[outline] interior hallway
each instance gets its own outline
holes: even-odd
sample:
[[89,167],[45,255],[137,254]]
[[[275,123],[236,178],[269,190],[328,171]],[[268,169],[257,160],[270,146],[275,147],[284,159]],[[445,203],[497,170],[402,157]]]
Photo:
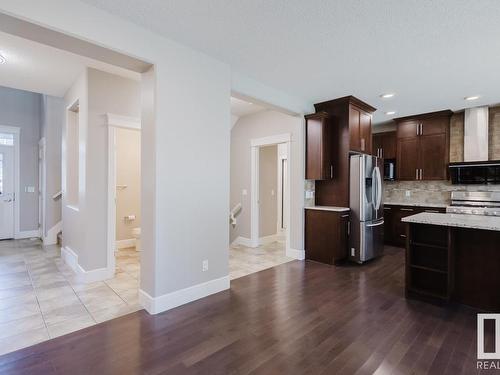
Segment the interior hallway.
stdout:
[[133,248],[118,250],[116,257],[117,272],[114,278],[103,282],[84,284],[77,280],[72,270],[61,261],[59,246],[43,246],[39,240],[19,240],[17,241],[0,241],[0,355],[87,327],[141,309],[138,300],[138,291],[140,270],[138,253]]

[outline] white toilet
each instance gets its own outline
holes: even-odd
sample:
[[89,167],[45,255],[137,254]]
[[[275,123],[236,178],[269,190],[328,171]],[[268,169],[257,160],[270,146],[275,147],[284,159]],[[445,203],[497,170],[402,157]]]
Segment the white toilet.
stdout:
[[141,233],[141,228],[139,227],[137,227],[132,229],[132,234],[135,239],[135,247],[136,251],[140,251],[141,249],[141,239],[140,241]]

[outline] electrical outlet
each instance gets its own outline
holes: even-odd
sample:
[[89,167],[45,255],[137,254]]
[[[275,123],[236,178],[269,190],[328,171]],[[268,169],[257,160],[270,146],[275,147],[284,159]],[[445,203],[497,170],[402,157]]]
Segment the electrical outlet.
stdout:
[[411,191],[410,190],[406,190],[405,193],[405,197],[411,197]]
[[208,265],[208,260],[203,260],[202,264],[202,268],[203,272],[207,271],[209,266]]

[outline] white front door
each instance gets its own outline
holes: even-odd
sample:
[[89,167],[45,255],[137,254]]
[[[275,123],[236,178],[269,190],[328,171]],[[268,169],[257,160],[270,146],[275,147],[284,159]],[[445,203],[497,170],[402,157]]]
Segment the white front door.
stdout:
[[14,146],[0,145],[0,239],[7,239],[14,238],[14,160]]

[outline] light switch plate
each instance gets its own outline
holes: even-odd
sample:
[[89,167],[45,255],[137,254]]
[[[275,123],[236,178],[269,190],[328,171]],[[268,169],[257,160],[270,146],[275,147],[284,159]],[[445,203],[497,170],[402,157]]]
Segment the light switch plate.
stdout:
[[33,186],[25,186],[25,192],[28,193],[34,193],[35,191],[35,187]]

